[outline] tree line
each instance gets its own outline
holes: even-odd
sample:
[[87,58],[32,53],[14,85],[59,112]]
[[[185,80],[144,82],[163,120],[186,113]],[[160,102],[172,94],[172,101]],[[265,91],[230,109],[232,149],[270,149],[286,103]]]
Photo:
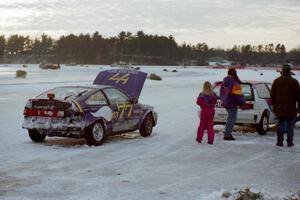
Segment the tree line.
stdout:
[[136,64],[150,64],[173,65],[206,65],[209,58],[214,57],[221,57],[241,65],[251,64],[252,65],[259,65],[263,66],[273,64],[277,64],[285,62],[291,62],[300,66],[300,47],[287,51],[285,44],[279,44],[253,45],[249,44],[243,45],[235,45],[231,48],[226,49],[209,47],[206,43],[190,44],[178,44],[172,35],[165,36],[146,34],[142,31],[134,33],[121,31],[117,36],[111,37],[104,37],[98,32],[91,34],[74,34],[64,35],[55,40],[49,35],[43,33],[40,37],[32,39],[28,36],[24,36],[17,34],[12,35],[8,37],[0,36],[0,62],[43,62],[70,63],[95,64],[110,64],[114,62],[124,62]]

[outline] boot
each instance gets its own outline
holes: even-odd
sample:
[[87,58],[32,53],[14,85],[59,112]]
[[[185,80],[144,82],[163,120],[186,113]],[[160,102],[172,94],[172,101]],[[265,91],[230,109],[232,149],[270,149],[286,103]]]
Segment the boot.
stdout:
[[282,147],[283,145],[283,135],[279,133],[278,129],[277,131],[277,144],[275,145]]
[[224,136],[224,140],[234,140],[236,139],[232,136]]
[[291,147],[295,145],[293,144],[295,143],[291,142],[286,145],[289,147]]
[[283,142],[277,142],[276,145],[280,147],[283,147]]

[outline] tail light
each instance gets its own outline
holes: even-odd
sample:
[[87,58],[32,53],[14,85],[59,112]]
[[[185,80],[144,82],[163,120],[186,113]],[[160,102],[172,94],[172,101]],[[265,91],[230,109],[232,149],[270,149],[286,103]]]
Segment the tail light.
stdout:
[[249,110],[255,109],[254,108],[254,103],[252,102],[246,102],[244,106],[244,109]]
[[28,108],[25,108],[23,114],[26,116],[36,116],[36,110]]
[[65,116],[65,112],[64,111],[50,110],[42,110],[27,108],[26,107],[23,114],[26,116],[34,116],[51,117],[63,117]]

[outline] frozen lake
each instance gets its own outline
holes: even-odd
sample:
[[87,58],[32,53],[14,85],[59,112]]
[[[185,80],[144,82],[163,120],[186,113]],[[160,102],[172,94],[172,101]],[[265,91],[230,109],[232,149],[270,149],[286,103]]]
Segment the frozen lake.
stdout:
[[[251,129],[242,132],[238,128],[234,134],[238,140],[230,142],[222,140],[222,126],[216,126],[217,133],[214,145],[199,144],[195,142],[196,131],[198,124],[196,99],[204,81],[208,80],[212,82],[223,79],[227,72],[223,69],[191,68],[177,68],[178,73],[170,72],[174,67],[165,67],[142,66],[140,70],[150,73],[156,73],[162,77],[163,81],[152,81],[147,79],[139,101],[146,104],[153,105],[158,115],[158,123],[151,137],[143,138],[136,132],[119,136],[110,137],[101,147],[90,147],[85,144],[85,140],[81,140],[65,138],[46,138],[46,142],[41,144],[33,143],[28,136],[26,130],[21,128],[23,117],[22,113],[27,100],[31,97],[57,86],[91,84],[100,70],[111,69],[107,66],[64,66],[59,70],[40,70],[37,65],[28,65],[28,68],[22,68],[22,65],[8,65],[0,64],[0,71],[0,153],[0,199],[16,200],[21,199],[104,199],[134,199],[138,200],[169,199],[175,200],[190,199],[221,199],[220,194],[221,190],[232,190],[249,187],[259,190],[269,198],[279,199],[299,191],[300,187],[300,131],[296,128],[295,137],[295,147],[291,148],[284,147],[280,148],[275,146],[276,134],[270,130],[266,136],[260,136]],[[266,70],[237,70],[241,80],[262,80],[271,82],[279,75],[276,71]],[[19,69],[27,70],[27,79],[15,78],[15,72]],[[300,81],[299,70],[294,77]],[[171,70],[165,72],[164,68]]]

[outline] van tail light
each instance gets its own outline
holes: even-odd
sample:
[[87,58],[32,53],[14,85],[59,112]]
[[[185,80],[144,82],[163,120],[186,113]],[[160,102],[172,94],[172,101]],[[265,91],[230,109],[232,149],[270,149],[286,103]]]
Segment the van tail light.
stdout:
[[254,108],[254,103],[252,102],[246,102],[244,106],[244,109],[247,110],[253,110]]

